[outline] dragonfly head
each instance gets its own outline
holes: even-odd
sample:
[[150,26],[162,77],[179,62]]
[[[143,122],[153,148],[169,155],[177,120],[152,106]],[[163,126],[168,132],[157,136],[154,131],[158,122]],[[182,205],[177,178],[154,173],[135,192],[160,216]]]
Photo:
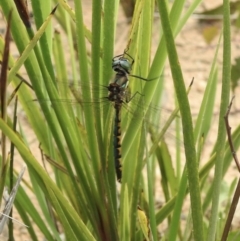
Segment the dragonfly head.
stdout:
[[122,57],[118,59],[114,59],[112,63],[112,69],[116,72],[120,72],[130,74],[131,68],[132,66],[128,59],[127,59],[123,57]]

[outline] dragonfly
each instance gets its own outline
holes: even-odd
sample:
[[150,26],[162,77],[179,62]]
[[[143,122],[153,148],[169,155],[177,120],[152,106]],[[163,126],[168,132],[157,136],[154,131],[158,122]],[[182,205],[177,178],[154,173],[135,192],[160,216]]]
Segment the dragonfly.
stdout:
[[[150,81],[154,79],[147,79],[140,76],[130,74],[130,72],[134,63],[134,59],[128,54],[126,49],[123,54],[116,56],[112,59],[112,69],[116,72],[114,80],[109,85],[107,88],[109,92],[107,99],[114,103],[115,114],[114,125],[113,137],[114,155],[115,167],[116,175],[118,182],[121,182],[122,177],[121,150],[121,110],[123,103],[127,103],[131,101],[137,94],[142,95],[138,92],[134,93],[134,95],[130,98],[130,92],[128,87],[129,81],[129,76],[140,79],[146,81]],[[129,62],[128,57],[130,60]]]

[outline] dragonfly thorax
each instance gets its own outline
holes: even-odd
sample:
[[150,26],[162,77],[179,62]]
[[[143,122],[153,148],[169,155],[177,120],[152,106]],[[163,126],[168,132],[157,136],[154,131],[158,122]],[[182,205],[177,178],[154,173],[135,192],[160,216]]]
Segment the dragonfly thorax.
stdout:
[[108,99],[118,105],[121,105],[123,102],[127,101],[128,97],[127,98],[128,94],[128,88],[126,87],[124,88],[115,83],[110,83],[108,87],[109,94],[108,95]]
[[118,72],[115,76],[115,78],[113,82],[115,84],[120,88],[122,89],[126,89],[128,86],[129,81],[128,78],[127,74],[121,73],[123,72]]

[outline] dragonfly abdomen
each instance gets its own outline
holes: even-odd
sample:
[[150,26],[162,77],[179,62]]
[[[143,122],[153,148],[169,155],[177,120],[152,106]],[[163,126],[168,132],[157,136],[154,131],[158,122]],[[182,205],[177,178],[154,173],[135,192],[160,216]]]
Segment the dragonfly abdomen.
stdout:
[[115,112],[114,131],[113,141],[114,147],[114,154],[115,166],[117,179],[120,183],[121,181],[122,175],[122,171],[121,156],[122,158],[121,151],[121,118],[120,114],[121,104],[117,103],[115,103]]
[[[125,101],[126,96],[127,92],[127,78],[125,78],[125,83],[122,78],[122,85],[117,84],[119,83],[114,82],[110,84],[109,84],[108,88],[109,92],[108,99],[112,102],[114,103],[115,112],[114,127],[113,135],[114,153],[115,168],[116,172],[117,179],[120,183],[121,181],[122,176],[121,153],[121,110],[122,105]],[[117,81],[119,80],[117,77]]]

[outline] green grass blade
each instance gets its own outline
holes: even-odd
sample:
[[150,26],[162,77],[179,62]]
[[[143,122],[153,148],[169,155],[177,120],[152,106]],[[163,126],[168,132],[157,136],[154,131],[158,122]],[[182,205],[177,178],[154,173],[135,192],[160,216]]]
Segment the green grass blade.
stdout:
[[217,85],[217,69],[216,64],[218,53],[219,48],[221,40],[221,35],[220,35],[218,43],[212,64],[210,72],[208,81],[207,82],[207,86],[205,90],[204,95],[200,109],[197,120],[195,126],[194,131],[195,143],[199,136],[203,134],[206,136],[210,127],[211,120],[213,115],[213,109]]
[[172,218],[170,223],[168,240],[176,240],[178,232],[180,225],[180,217],[182,209],[184,199],[186,195],[187,178],[186,171],[186,167],[183,172],[183,174],[181,180],[176,198],[176,200],[173,213]]
[[175,89],[176,94],[182,118],[183,134],[184,138],[185,154],[187,162],[187,169],[188,175],[191,204],[193,223],[193,232],[195,240],[201,241],[204,240],[203,235],[203,228],[201,206],[200,192],[198,176],[198,168],[197,163],[195,146],[193,132],[192,121],[188,99],[187,100],[186,87],[185,89],[183,78],[176,51],[172,33],[169,20],[166,6],[165,1],[159,1],[159,6],[163,29],[165,39],[167,39],[167,48],[169,57],[170,65],[174,83]]
[[[31,218],[32,220],[38,227],[47,239],[52,241],[56,238],[58,240],[60,240],[60,238],[51,220],[52,219],[48,219],[46,224],[46,220],[43,220],[43,219],[39,213],[39,212],[33,204],[31,198],[30,200],[29,196],[22,187],[20,187],[18,193],[17,201],[15,205],[23,220],[24,222],[25,218],[26,218]],[[31,225],[31,221],[25,223],[25,225]],[[51,235],[50,229],[54,234],[55,238]],[[28,214],[28,217],[25,217],[25,213],[29,213]],[[30,235],[31,234],[31,230],[29,230]],[[25,210],[24,214],[23,210]]]
[[[54,74],[52,60],[51,62],[52,44],[52,35],[53,31],[52,30],[52,24],[50,21],[47,27],[44,31],[43,35],[39,42],[39,48],[35,48],[35,52],[38,57],[38,59],[42,58],[44,62],[44,66],[48,71],[52,79],[54,78]],[[51,11],[51,3],[50,1],[45,4],[41,4],[41,0],[37,0],[33,2],[32,6],[33,10],[33,14],[38,31],[39,32],[41,31],[39,31],[45,20]],[[33,31],[28,31],[31,39],[33,36]],[[53,8],[55,9],[59,6],[57,5]]]
[[128,188],[126,184],[125,183],[124,189],[124,193],[122,201],[123,201],[122,210],[122,216],[121,220],[122,220],[120,228],[120,240],[130,240],[130,222],[129,218],[130,212],[129,201]]
[[218,209],[220,190],[221,183],[222,177],[223,166],[224,154],[224,149],[226,134],[224,118],[223,118],[226,114],[229,102],[230,89],[231,71],[231,54],[230,21],[230,9],[228,0],[224,0],[223,3],[224,14],[223,25],[223,62],[222,79],[222,83],[221,102],[219,119],[218,132],[217,142],[216,149],[216,158],[217,162],[215,166],[215,172],[213,184],[213,194],[211,215],[210,219],[210,223],[207,236],[207,241],[211,241],[215,240],[216,231],[218,220]]
[[[86,45],[85,41],[84,32],[83,15],[82,6],[81,2],[76,0],[75,3],[75,9],[77,10],[76,15],[76,20],[77,34],[78,32],[77,39],[78,54],[79,60],[80,76],[82,81],[89,82],[88,61],[86,49]],[[92,108],[86,108],[84,109],[86,125],[86,129],[88,133],[88,141],[91,154],[93,161],[94,169],[96,178],[99,178],[98,171],[99,173],[100,167],[100,161],[98,149],[97,144],[97,140],[95,132],[93,117],[93,112]],[[83,96],[83,99],[87,99],[90,95],[90,89],[84,89],[82,92]],[[100,182],[100,180],[96,180],[98,185]],[[98,189],[101,190],[100,186]]]
[[39,39],[46,29],[46,28],[51,20],[56,9],[53,10],[53,11],[48,17],[37,33],[31,41],[30,43],[25,49],[22,53],[20,59],[19,57],[15,64],[11,69],[9,73],[8,78],[11,80],[13,77],[15,75],[29,55],[30,52],[36,44]]
[[[32,240],[33,241],[39,241],[39,238],[38,240],[36,232],[34,232],[33,222],[32,221],[28,216],[26,210],[18,200],[16,200],[14,206],[15,204],[15,206],[18,211],[19,215],[20,215],[22,220],[25,225],[27,225],[28,229],[28,232]],[[50,239],[48,240],[52,240],[51,234],[49,237],[48,234],[44,234]]]

